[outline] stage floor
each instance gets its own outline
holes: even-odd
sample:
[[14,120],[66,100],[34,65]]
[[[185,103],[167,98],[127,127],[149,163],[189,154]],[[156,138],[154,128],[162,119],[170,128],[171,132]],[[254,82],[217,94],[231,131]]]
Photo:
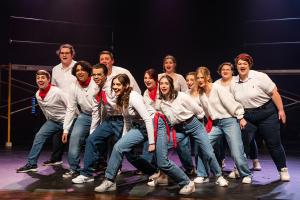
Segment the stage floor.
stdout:
[[[178,195],[178,186],[172,182],[168,186],[150,187],[147,186],[147,177],[142,175],[135,175],[135,169],[124,159],[122,173],[117,179],[117,191],[103,194],[94,192],[94,187],[98,186],[103,179],[103,174],[97,177],[94,182],[83,184],[72,184],[70,179],[63,179],[62,176],[68,166],[65,158],[63,165],[52,167],[45,167],[40,164],[49,158],[50,150],[43,151],[39,159],[39,167],[37,173],[15,173],[16,169],[24,165],[26,161],[28,150],[22,150],[14,148],[9,151],[1,147],[0,154],[0,199],[43,199],[47,200],[56,199],[101,199],[105,200],[126,199],[186,199],[244,199],[291,199],[300,200],[300,157],[298,153],[288,154],[287,164],[291,178],[291,182],[280,182],[278,173],[269,155],[265,154],[259,156],[262,167],[262,171],[255,171],[253,174],[253,181],[252,185],[247,185],[241,184],[241,180],[235,180],[229,179],[229,187],[224,188],[215,185],[214,178],[211,178],[209,183],[196,185],[196,192],[186,196]],[[226,167],[224,173],[225,179],[233,166],[232,160],[229,157],[226,161]],[[171,153],[171,159],[179,164],[176,154]],[[251,161],[248,166],[252,166]]]

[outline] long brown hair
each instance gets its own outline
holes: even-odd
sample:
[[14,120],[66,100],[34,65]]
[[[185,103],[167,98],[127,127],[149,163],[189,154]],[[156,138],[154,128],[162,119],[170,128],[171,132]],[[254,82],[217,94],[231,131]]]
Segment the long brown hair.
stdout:
[[[176,98],[178,94],[178,90],[177,92],[174,88],[173,79],[168,75],[163,75],[159,80],[159,99],[161,99],[165,100],[169,99],[171,100]],[[170,86],[170,90],[168,94],[167,94],[168,96],[163,95],[160,89],[160,81],[164,78],[166,78]]]
[[116,78],[121,83],[123,87],[128,87],[126,88],[125,89],[123,95],[117,97],[116,106],[117,104],[117,109],[120,110],[124,107],[126,109],[128,108],[129,102],[129,96],[132,90],[132,87],[130,87],[130,81],[129,77],[125,74],[119,74],[113,78],[111,84],[111,89],[113,85],[113,82]]
[[[211,77],[210,71],[207,67],[203,66],[201,66],[197,68],[196,73],[196,75],[197,77],[200,72],[202,74],[204,78],[205,84],[209,83],[213,83],[211,82],[213,81]],[[197,88],[199,92],[199,94],[203,94],[204,93],[204,89],[200,87],[199,88],[199,84],[197,80]]]

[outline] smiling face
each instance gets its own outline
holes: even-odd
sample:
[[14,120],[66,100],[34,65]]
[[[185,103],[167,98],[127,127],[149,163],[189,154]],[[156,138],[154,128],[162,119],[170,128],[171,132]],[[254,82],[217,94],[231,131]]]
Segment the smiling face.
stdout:
[[101,86],[105,83],[106,79],[106,78],[103,68],[93,68],[92,73],[93,79],[95,83],[99,86]]
[[36,75],[36,82],[38,86],[39,89],[43,90],[47,87],[50,82],[50,81],[47,77],[46,75]]
[[60,49],[59,56],[60,60],[64,67],[65,66],[69,66],[71,64],[73,57],[71,50],[71,49],[63,47],[63,48]]
[[150,90],[154,89],[156,85],[156,81],[152,78],[151,77],[148,73],[145,73],[144,78],[144,83],[148,90]]
[[223,65],[220,71],[221,76],[223,80],[228,80],[232,78],[233,74],[233,73],[232,69],[230,65],[225,65],[227,64]]
[[161,77],[159,84],[159,88],[163,96],[168,96],[168,95],[170,92],[170,84],[167,78],[163,77],[162,79]]
[[247,78],[250,70],[250,66],[248,62],[244,60],[240,59],[239,59],[236,64],[237,70],[239,74],[241,80],[243,80]]
[[175,72],[176,63],[170,58],[168,58],[164,60],[163,66],[166,73],[171,73]]
[[89,76],[88,72],[87,72],[84,70],[83,69],[81,65],[77,65],[76,70],[76,77],[78,81],[83,83],[87,80]]
[[195,82],[195,76],[193,75],[187,75],[186,78],[186,82],[188,86],[188,87],[190,90],[193,86]]
[[126,89],[130,86],[128,85],[124,86],[118,79],[119,78],[115,78],[114,80],[113,78],[112,88],[115,93],[116,97],[117,95],[118,97],[123,95],[125,90]]
[[202,72],[200,71],[198,71],[197,76],[196,74],[198,86],[201,88],[204,88],[206,85],[206,81],[204,76]]
[[101,54],[99,58],[99,63],[106,65],[109,70],[111,70],[114,63],[114,61],[112,57],[108,54]]

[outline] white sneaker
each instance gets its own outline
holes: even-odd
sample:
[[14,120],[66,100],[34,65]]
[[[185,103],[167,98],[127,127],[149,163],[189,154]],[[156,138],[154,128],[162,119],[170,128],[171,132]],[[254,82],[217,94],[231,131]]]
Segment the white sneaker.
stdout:
[[79,173],[73,170],[70,170],[66,172],[61,176],[64,178],[69,178],[74,177],[79,175]]
[[160,171],[157,171],[159,172],[152,174],[153,175],[149,176],[149,180],[152,179],[158,178],[160,175]]
[[280,172],[279,171],[280,175],[280,180],[286,182],[290,181],[290,176],[288,172],[288,168],[282,168]]
[[252,183],[252,179],[251,176],[245,176],[244,178],[243,176],[242,183],[245,184],[251,184]]
[[80,184],[88,182],[93,182],[94,180],[94,178],[93,177],[89,177],[82,175],[77,176],[76,178],[72,179],[72,182],[76,184]]
[[233,172],[232,170],[228,176],[228,178],[235,179],[240,177],[239,173],[237,169],[234,169]]
[[209,178],[207,177],[203,177],[200,176],[196,177],[193,181],[194,183],[199,184],[209,182]]
[[116,183],[109,180],[105,179],[99,186],[94,189],[95,192],[100,192],[115,191],[116,189]]
[[180,189],[179,194],[186,195],[190,194],[194,192],[195,192],[195,185],[193,181],[190,181],[189,184],[186,185]]
[[161,174],[157,177],[154,176],[155,174],[149,177],[150,179],[150,177],[153,178],[148,180],[150,181],[146,184],[149,186],[154,187],[157,185],[165,186],[168,185],[168,179],[167,175],[163,174],[165,173],[159,173]]
[[216,182],[216,184],[222,187],[227,187],[228,186],[228,182],[223,176],[219,176]]

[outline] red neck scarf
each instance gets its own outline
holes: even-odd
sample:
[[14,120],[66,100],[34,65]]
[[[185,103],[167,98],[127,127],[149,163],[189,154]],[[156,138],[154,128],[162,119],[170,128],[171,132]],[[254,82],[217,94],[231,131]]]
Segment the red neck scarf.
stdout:
[[205,126],[207,134],[208,133],[209,134],[212,129],[213,125],[213,122],[211,118],[209,117],[207,122]]
[[42,99],[43,101],[49,91],[51,87],[51,86],[50,82],[47,87],[44,89],[39,89],[39,95]]
[[88,79],[84,82],[78,81],[80,85],[84,88],[88,86],[90,84],[91,78],[92,77],[88,77]]
[[151,90],[148,89],[149,96],[154,102],[156,99],[158,85],[158,83],[156,83],[156,86]]
[[106,94],[105,91],[101,90],[97,93],[96,98],[96,99],[99,104],[102,100],[102,102],[104,106],[107,102]]
[[174,148],[178,148],[177,147],[176,132],[174,128],[172,127],[170,128],[168,124],[167,119],[164,114],[162,114],[158,112],[156,112],[154,118],[154,137],[155,143],[157,139],[158,127],[158,121],[160,117],[163,121],[166,127],[167,134],[168,138],[168,143],[170,142],[170,138],[172,135],[173,143]]

